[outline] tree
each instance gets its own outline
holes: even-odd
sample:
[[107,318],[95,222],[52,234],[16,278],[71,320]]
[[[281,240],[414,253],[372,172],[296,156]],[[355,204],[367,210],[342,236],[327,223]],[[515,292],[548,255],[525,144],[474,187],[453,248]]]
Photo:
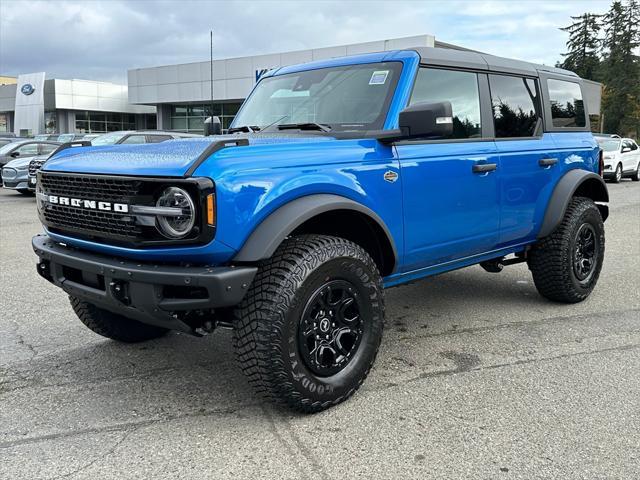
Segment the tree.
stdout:
[[570,26],[559,29],[569,33],[569,38],[567,42],[568,53],[561,54],[566,58],[558,66],[565,69],[573,71],[583,78],[595,80],[600,63],[598,52],[600,42],[598,36],[601,28],[600,21],[600,15],[589,13],[585,14],[570,18],[574,21]]
[[608,132],[625,134],[631,132],[640,135],[640,118],[638,114],[640,110],[640,57],[635,53],[640,46],[640,6],[637,0],[629,0],[626,5],[619,1],[614,1],[609,11],[603,16],[604,34],[602,42],[602,79],[605,85],[605,94],[603,98],[604,129]]

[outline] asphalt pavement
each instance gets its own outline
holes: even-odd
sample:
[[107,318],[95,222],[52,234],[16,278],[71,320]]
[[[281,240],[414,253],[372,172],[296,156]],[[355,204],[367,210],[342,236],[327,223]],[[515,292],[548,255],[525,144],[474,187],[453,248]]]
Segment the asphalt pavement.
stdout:
[[554,304],[538,296],[526,265],[508,266],[501,274],[490,274],[475,266],[387,291],[387,321],[383,344],[374,369],[360,391],[346,403],[311,417],[276,408],[254,395],[234,362],[230,332],[223,330],[201,339],[173,333],[160,340],[134,345],[121,345],[93,334],[77,320],[63,292],[38,277],[29,239],[41,230],[36,216],[35,199],[2,189],[0,198],[0,478],[5,479],[245,479],[439,478],[444,479],[640,479],[640,184],[627,181],[610,186],[611,214],[606,224],[606,260],[597,288],[588,300],[578,305]]

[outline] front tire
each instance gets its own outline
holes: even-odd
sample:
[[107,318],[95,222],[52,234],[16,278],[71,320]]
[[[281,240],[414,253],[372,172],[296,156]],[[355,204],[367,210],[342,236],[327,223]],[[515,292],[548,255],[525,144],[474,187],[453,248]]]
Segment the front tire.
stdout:
[[631,176],[632,181],[640,181],[640,162],[639,162],[636,169],[635,173]]
[[539,293],[550,300],[567,303],[577,303],[587,298],[597,283],[604,259],[605,241],[603,220],[597,207],[591,199],[582,197],[574,197],[570,202],[561,223],[553,233],[542,239],[531,250],[528,261],[535,285]]
[[360,246],[341,238],[319,235],[303,235],[286,239],[273,256],[261,266],[242,304],[235,309],[234,345],[240,366],[255,390],[265,397],[303,412],[316,412],[337,404],[349,398],[361,385],[372,367],[381,341],[384,317],[383,289],[380,274],[373,260]]
[[622,165],[620,162],[616,167],[616,169],[613,177],[612,180],[613,183],[618,183],[621,181],[623,176]]
[[158,338],[166,334],[169,330],[139,322],[100,308],[90,303],[81,300],[75,297],[70,296],[69,298],[74,311],[82,323],[92,331],[104,337],[126,343],[135,343]]

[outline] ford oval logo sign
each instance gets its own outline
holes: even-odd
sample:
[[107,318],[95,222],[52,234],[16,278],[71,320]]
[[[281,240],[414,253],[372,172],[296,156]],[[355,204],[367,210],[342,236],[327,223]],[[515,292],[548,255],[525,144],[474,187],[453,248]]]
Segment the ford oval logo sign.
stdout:
[[24,84],[21,88],[21,92],[25,95],[30,95],[34,93],[35,89],[32,84],[26,83],[28,84]]

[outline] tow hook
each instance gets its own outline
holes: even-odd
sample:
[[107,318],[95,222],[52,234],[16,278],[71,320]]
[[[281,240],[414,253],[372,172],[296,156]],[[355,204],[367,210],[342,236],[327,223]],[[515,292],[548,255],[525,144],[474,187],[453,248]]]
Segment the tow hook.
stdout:
[[129,306],[131,304],[131,300],[129,296],[128,288],[128,284],[126,282],[112,281],[109,285],[110,290],[113,297],[125,305]]
[[52,278],[50,268],[50,264],[48,261],[44,260],[39,263],[38,262],[37,269],[38,273],[46,280],[51,282]]

